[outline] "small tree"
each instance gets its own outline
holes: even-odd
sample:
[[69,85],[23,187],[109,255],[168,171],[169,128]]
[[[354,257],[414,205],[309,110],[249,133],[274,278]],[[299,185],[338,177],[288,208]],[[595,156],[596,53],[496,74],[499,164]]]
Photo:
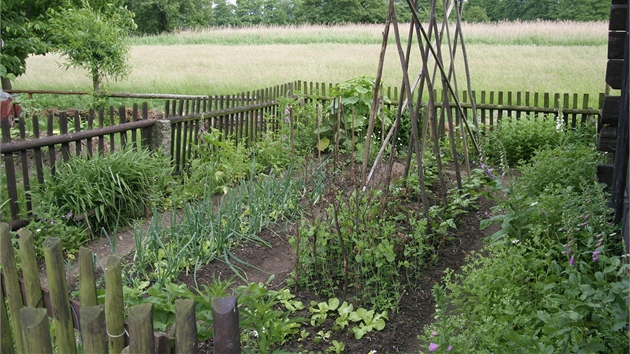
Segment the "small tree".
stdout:
[[82,8],[70,8],[57,11],[51,11],[50,15],[49,29],[54,51],[66,57],[66,68],[75,67],[86,69],[91,77],[95,95],[99,95],[101,91],[101,84],[104,79],[109,78],[116,80],[126,77],[131,70],[127,62],[129,48],[125,41],[126,37],[131,30],[136,29],[132,17],[132,13],[121,7],[113,9],[109,7],[107,12],[95,10],[85,2]]

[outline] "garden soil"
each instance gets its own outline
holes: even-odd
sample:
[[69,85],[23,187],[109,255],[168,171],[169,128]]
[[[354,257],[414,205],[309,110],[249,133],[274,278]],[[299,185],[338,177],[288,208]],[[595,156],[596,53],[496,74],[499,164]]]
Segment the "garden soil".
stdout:
[[[399,305],[395,313],[390,313],[385,329],[381,331],[372,331],[360,340],[356,340],[350,331],[333,331],[330,320],[321,327],[314,328],[308,322],[302,323],[302,329],[306,329],[311,334],[305,341],[294,339],[283,346],[283,350],[300,353],[325,352],[331,345],[333,339],[345,344],[345,353],[368,354],[372,350],[378,353],[409,353],[428,352],[428,343],[421,343],[418,336],[426,326],[434,321],[435,302],[431,290],[434,285],[441,282],[444,272],[448,268],[458,271],[465,262],[467,257],[471,252],[480,250],[483,245],[482,238],[496,231],[498,225],[479,231],[479,222],[492,205],[489,200],[482,198],[477,201],[477,208],[463,215],[458,222],[458,228],[450,231],[450,238],[436,249],[437,259],[426,266],[418,280],[416,290],[407,289],[399,300]],[[296,263],[295,251],[289,243],[289,238],[297,234],[297,223],[287,222],[263,229],[259,236],[271,246],[256,244],[241,245],[233,251],[233,255],[248,265],[240,264],[248,282],[265,282],[271,290],[285,287]],[[190,289],[212,283],[214,279],[220,278],[224,280],[234,276],[234,271],[223,262],[214,262],[199,269],[195,277],[191,274],[184,274],[178,280],[188,285]],[[115,239],[115,252],[128,260],[132,260],[135,243],[133,233],[130,229],[119,232]],[[100,238],[93,241],[89,246],[95,253],[99,262],[105,264],[108,255],[112,254],[113,244],[106,238]],[[311,300],[320,301],[327,301],[310,291],[291,288],[291,292],[308,307]],[[69,265],[68,280],[70,289],[77,287],[78,269],[76,261]],[[332,333],[327,340],[316,343],[312,340],[317,332],[323,329]],[[213,353],[212,340],[200,343],[200,353]],[[244,284],[244,280],[234,277],[235,286]],[[46,287],[46,276],[42,271],[42,286]],[[305,309],[301,316],[309,317]]]

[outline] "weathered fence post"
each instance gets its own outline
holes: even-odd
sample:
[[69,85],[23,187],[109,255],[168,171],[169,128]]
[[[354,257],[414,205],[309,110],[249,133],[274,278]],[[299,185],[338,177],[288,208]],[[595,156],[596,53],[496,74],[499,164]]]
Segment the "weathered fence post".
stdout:
[[239,319],[236,301],[236,297],[230,296],[231,297],[215,298],[212,299],[213,324],[214,332],[214,354],[241,354],[239,334]]
[[162,119],[156,121],[154,125],[151,127],[150,140],[150,149],[154,151],[160,150],[163,155],[170,158],[171,156],[171,122],[166,119]]
[[93,254],[91,250],[85,247],[80,247],[79,252],[79,298],[81,307],[93,306],[97,305],[97,300],[94,269],[93,260]]
[[[23,338],[24,348],[24,353],[34,353],[51,354],[53,353],[52,349],[51,338],[49,330],[50,326],[47,311],[45,308],[41,308],[25,307],[20,310],[21,328],[21,334]],[[66,353],[60,349],[59,349],[59,353]]]
[[57,334],[56,339],[58,352],[71,354],[76,352],[76,348],[73,323],[70,311],[70,305],[65,274],[65,266],[62,253],[61,242],[59,238],[47,237],[44,241],[43,248],[49,287],[52,310],[52,315]]
[[176,317],[175,321],[176,351],[179,354],[196,354],[198,351],[195,306],[193,299],[179,299],[175,301],[175,313]]
[[[8,302],[10,317],[12,323],[13,337],[19,354],[24,352],[23,342],[19,331],[21,324],[19,313],[21,308],[24,308],[21,290],[18,278],[16,262],[9,230],[9,225],[5,223],[0,223],[0,257],[2,264],[7,302]],[[4,326],[2,330],[3,338],[5,335]],[[10,328],[8,332],[10,335]]]
[[81,306],[80,312],[81,332],[83,340],[83,352],[89,354],[107,354],[107,337],[105,329],[105,314],[103,306],[99,305],[100,306]]
[[152,305],[150,302],[130,307],[128,311],[129,317],[129,348],[128,346],[129,353],[155,353],[154,336],[152,310]]
[[4,293],[2,289],[2,283],[0,278],[0,353],[7,354],[14,354],[14,348],[13,337],[11,333],[11,329],[9,326],[8,314],[7,311],[4,298]]
[[122,287],[121,260],[120,256],[114,254],[108,257],[106,264],[105,271],[106,292],[105,297],[105,310],[106,326],[110,353],[120,353],[125,346],[125,335],[126,333],[124,325],[124,308]]
[[40,301],[43,303],[42,293],[37,262],[33,237],[32,232],[24,227],[18,232],[19,236],[19,240],[18,241],[25,287],[27,307],[38,307]]

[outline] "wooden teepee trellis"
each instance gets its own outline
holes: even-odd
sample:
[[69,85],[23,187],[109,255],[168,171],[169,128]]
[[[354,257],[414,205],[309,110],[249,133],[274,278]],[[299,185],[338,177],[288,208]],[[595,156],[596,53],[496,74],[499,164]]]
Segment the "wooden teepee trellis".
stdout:
[[[421,0],[407,0],[412,17],[408,33],[406,49],[403,47],[394,2],[390,0],[383,38],[366,139],[366,148],[361,172],[366,186],[388,144],[396,141],[402,115],[407,109],[411,122],[412,131],[405,168],[405,177],[410,171],[412,152],[415,152],[418,176],[425,215],[428,215],[429,206],[425,189],[422,156],[426,148],[431,148],[436,157],[442,198],[446,197],[446,185],[441,158],[439,139],[441,133],[439,127],[443,127],[445,118],[449,128],[447,132],[453,157],[460,155],[455,144],[456,132],[451,106],[456,107],[456,120],[461,123],[460,136],[463,142],[461,154],[465,157],[464,169],[470,173],[470,161],[466,143],[469,138],[477,154],[481,153],[459,100],[455,62],[458,47],[460,47],[465,69],[468,93],[472,91],[464,39],[461,27],[461,13],[465,0],[429,0],[430,16],[426,29],[419,18],[416,10]],[[366,176],[370,142],[376,116],[379,109],[379,93],[390,28],[393,28],[398,53],[403,76],[396,118],[381,146],[377,159]],[[390,156],[387,167],[387,185],[390,181],[395,152],[396,144],[392,143]],[[442,86],[442,91],[440,117],[435,117],[435,107],[439,104],[435,86]],[[454,167],[458,188],[462,187],[459,161],[454,157]],[[420,65],[412,61],[412,45],[418,45]],[[455,32],[450,34],[449,18],[453,11],[456,15]],[[436,4],[442,3],[444,14],[440,24],[436,15]],[[409,73],[411,67],[421,68],[412,84]],[[473,122],[477,126],[475,100],[471,95]],[[448,68],[444,64],[443,46],[448,48]],[[428,100],[423,104],[425,89]],[[420,120],[421,109],[423,113]]]

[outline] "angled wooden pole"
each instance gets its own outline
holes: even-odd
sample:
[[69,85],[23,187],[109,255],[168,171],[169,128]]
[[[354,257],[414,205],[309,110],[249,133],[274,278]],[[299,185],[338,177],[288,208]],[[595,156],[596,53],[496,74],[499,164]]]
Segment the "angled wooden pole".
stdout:
[[373,90],[372,104],[369,117],[366,138],[363,162],[361,170],[361,180],[365,183],[366,177],[367,162],[368,163],[371,138],[374,128],[375,120],[378,109],[378,94],[381,83],[382,74],[388,39],[391,18],[394,10],[394,0],[389,0],[388,14],[383,33],[383,39],[380,53],[377,73]]

